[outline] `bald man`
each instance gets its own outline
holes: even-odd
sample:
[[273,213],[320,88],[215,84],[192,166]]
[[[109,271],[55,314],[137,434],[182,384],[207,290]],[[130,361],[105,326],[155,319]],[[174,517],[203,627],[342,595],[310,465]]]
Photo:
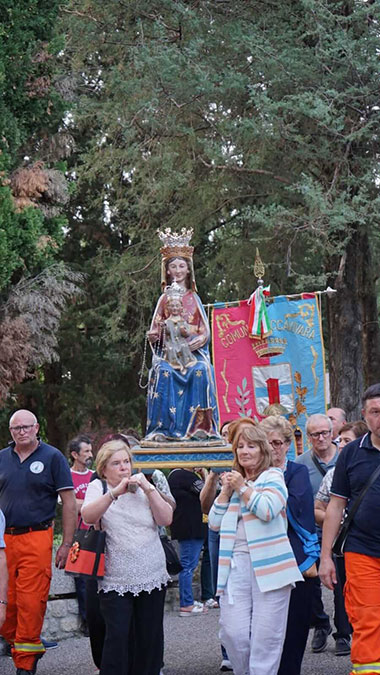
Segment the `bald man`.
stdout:
[[346,422],[346,413],[342,408],[332,407],[327,410],[327,415],[332,423],[333,434],[332,435],[333,441],[337,443],[339,442],[339,433],[341,428]]
[[1,634],[12,647],[12,656],[18,675],[35,675],[38,659],[43,656],[45,649],[40,639],[50,584],[53,535],[53,526],[58,494],[62,500],[63,542],[57,551],[55,563],[57,567],[64,567],[76,525],[76,505],[71,474],[66,459],[59,450],[39,440],[38,435],[39,427],[37,419],[33,413],[27,410],[17,410],[10,419],[9,427],[13,442],[6,448],[0,451],[0,507],[4,514],[6,523],[4,539],[9,578],[8,601],[5,622],[0,630]]

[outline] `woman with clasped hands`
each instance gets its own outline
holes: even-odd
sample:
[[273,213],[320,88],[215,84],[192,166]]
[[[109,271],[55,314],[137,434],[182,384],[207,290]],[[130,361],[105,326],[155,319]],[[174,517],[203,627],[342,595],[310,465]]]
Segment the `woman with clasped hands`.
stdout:
[[[121,440],[112,440],[102,445],[96,457],[96,470],[99,476],[106,481],[108,491],[104,494],[101,480],[95,480],[89,484],[82,510],[82,516],[87,524],[100,524],[106,535],[105,576],[98,584],[101,610],[106,624],[106,633],[101,665],[100,675],[120,675],[127,672],[133,675],[159,675],[162,659],[162,629],[165,587],[169,579],[166,569],[165,555],[159,537],[157,526],[171,525],[173,509],[160,495],[153,485],[149,483],[142,473],[132,474],[132,458],[128,444]],[[129,653],[128,637],[132,619],[134,635],[133,660]]]
[[249,418],[244,418],[230,424],[229,431],[234,458],[233,470],[222,476],[222,491],[212,506],[209,516],[209,527],[216,531],[220,530],[220,543],[217,593],[220,597],[220,638],[228,653],[235,675],[276,675],[279,666],[285,634],[290,593],[294,583],[302,580],[287,534],[286,506],[287,491],[281,469],[273,467],[271,449],[264,432]]

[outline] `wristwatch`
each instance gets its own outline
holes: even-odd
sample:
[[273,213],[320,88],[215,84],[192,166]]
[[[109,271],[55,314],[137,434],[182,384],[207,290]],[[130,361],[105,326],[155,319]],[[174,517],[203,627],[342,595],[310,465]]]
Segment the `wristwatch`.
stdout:
[[242,495],[246,492],[247,489],[249,489],[249,486],[246,484],[244,484],[239,490],[239,494]]

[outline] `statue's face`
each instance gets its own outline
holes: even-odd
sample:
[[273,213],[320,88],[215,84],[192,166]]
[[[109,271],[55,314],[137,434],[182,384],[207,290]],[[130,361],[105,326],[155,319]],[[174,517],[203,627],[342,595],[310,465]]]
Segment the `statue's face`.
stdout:
[[170,312],[173,316],[177,316],[181,314],[183,309],[181,300],[179,299],[174,299],[174,298],[169,301],[168,300],[167,306]]
[[184,259],[178,258],[174,258],[169,261],[167,269],[168,276],[172,282],[176,281],[178,284],[182,284],[186,282],[189,271],[188,263]]

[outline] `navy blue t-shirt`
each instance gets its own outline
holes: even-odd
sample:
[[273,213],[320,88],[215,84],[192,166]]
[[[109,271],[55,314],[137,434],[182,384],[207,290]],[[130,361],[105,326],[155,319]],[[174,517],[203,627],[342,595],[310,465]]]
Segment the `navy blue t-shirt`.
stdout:
[[41,441],[35,451],[25,460],[21,462],[19,456],[14,450],[14,443],[0,451],[0,505],[6,520],[6,527],[17,527],[32,526],[54,518],[59,490],[73,489],[73,485],[69,466],[63,454],[57,449]]
[[[368,433],[361,438],[348,443],[341,452],[337,461],[332,484],[331,494],[346,498],[348,502],[348,510],[372,475],[380,463],[380,451],[372,445],[370,433]],[[352,521],[344,548],[345,552],[354,552],[380,558],[380,475],[366,493]]]

